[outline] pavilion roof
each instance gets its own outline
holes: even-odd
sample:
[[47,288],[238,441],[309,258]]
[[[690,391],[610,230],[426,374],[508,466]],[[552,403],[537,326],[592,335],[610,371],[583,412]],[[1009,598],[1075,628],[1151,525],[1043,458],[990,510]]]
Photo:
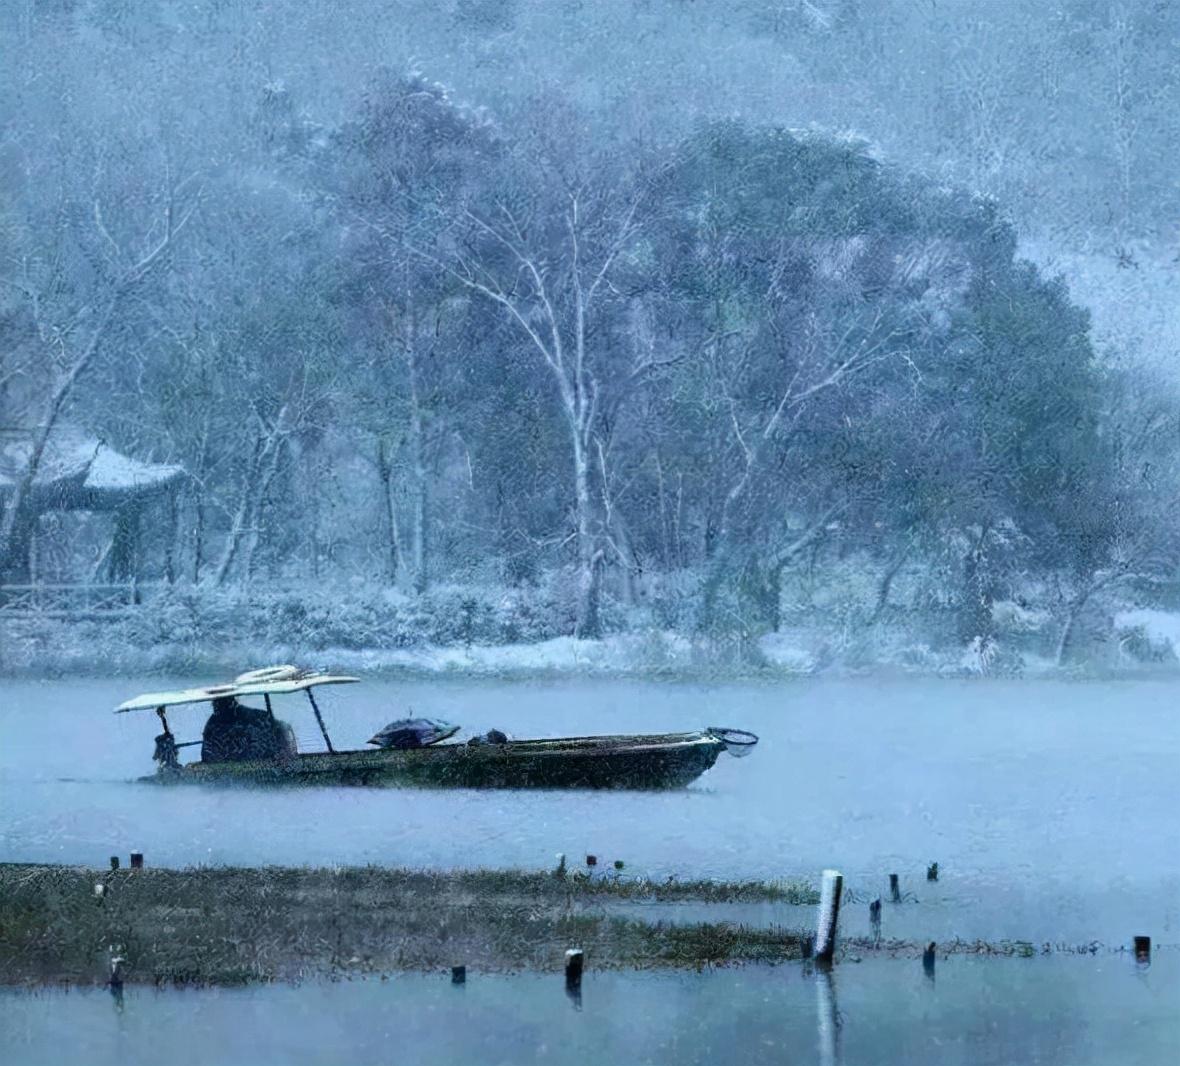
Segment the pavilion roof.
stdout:
[[[120,453],[99,439],[76,428],[68,427],[54,432],[47,444],[34,481],[34,489],[44,506],[54,506],[54,498],[60,498],[59,506],[100,508],[140,495],[150,495],[168,487],[185,474],[181,465],[146,462]],[[10,492],[25,468],[32,446],[31,434],[23,433],[0,439],[0,495]]]

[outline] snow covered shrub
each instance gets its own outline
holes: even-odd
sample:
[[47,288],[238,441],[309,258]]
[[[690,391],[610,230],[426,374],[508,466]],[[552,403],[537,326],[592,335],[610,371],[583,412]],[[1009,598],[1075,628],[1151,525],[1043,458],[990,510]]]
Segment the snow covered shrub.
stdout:
[[142,609],[134,611],[119,621],[127,642],[137,647],[152,647],[167,643],[187,645],[199,642],[209,635],[202,614],[201,599],[190,589],[171,588],[161,595],[154,597]]
[[807,645],[805,634],[797,633],[778,632],[764,635],[758,642],[759,648],[767,664],[784,673],[805,675],[815,673],[819,665],[815,653]]
[[1175,662],[1180,644],[1180,614],[1148,609],[1121,611],[1114,618],[1114,628],[1119,656],[1136,662],[1147,663]]
[[267,641],[299,644],[306,643],[309,628],[308,624],[309,606],[307,600],[297,594],[290,593],[271,596],[264,595],[247,601],[251,620],[251,630]]
[[317,599],[306,605],[303,617],[304,644],[319,649],[336,647],[358,649],[379,646],[384,628],[384,605],[371,594],[346,594],[334,599]]
[[1018,676],[1023,670],[1024,663],[1019,653],[1009,647],[1002,645],[990,637],[975,637],[964,650],[959,663],[961,672],[969,675],[1009,677]]
[[494,638],[494,607],[485,590],[455,586],[440,586],[418,596],[415,604],[420,631],[425,643],[447,646],[490,643]]
[[544,572],[537,584],[530,589],[528,595],[532,595],[534,604],[543,606],[543,611],[552,618],[553,635],[566,635],[573,632],[576,616],[576,604],[577,576],[573,567],[563,567]]
[[911,644],[897,648],[892,652],[886,662],[891,665],[907,670],[919,671],[924,673],[936,671],[940,664],[940,657],[926,644]]
[[832,560],[822,567],[816,569],[800,582],[801,591],[805,589],[808,603],[823,613],[855,625],[860,624],[870,616],[878,594],[878,568],[865,553],[855,552],[843,559]]
[[645,578],[640,590],[641,601],[650,612],[652,623],[659,628],[687,633],[699,631],[700,625],[700,610],[702,599],[702,575],[696,570],[683,569],[664,574],[654,574]]
[[992,604],[992,618],[998,630],[1016,634],[1040,633],[1053,616],[1047,610],[1030,608],[1014,600],[999,600]]
[[[561,627],[567,623],[567,607],[563,600],[553,597],[552,585],[544,587],[519,587],[498,591],[493,609],[494,632],[490,642],[507,644],[524,643],[537,643],[570,631]],[[572,628],[572,615],[567,624]]]
[[693,649],[690,640],[686,637],[663,630],[650,628],[625,636],[610,638],[625,664],[632,672],[648,674],[673,674],[682,670],[691,662]]

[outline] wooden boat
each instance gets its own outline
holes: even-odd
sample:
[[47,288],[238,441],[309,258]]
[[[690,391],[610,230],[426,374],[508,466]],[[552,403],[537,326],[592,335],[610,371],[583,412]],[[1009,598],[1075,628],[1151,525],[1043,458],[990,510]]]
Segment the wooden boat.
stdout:
[[[756,735],[719,726],[685,733],[593,736],[509,741],[502,743],[449,741],[416,748],[335,751],[312,693],[312,687],[355,682],[357,678],[279,667],[245,674],[226,685],[141,696],[120,705],[118,712],[155,708],[166,730],[157,740],[158,773],[140,780],[161,784],[334,785],[493,788],[581,788],[664,789],[684,787],[713,766],[722,751],[744,756],[758,743]],[[272,758],[180,764],[177,750],[188,745],[175,743],[164,712],[168,706],[206,702],[227,696],[263,696],[269,713],[271,696],[306,691],[328,750],[314,753],[290,753]]]

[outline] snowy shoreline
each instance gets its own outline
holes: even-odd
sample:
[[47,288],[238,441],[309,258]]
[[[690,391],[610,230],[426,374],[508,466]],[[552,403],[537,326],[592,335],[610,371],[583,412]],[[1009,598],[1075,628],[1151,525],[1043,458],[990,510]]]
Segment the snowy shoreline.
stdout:
[[[782,634],[769,634],[744,647],[663,631],[617,634],[594,640],[559,637],[529,643],[416,646],[405,648],[303,648],[290,644],[229,642],[219,645],[168,642],[147,646],[79,639],[21,641],[0,627],[0,678],[170,675],[175,676],[227,676],[253,665],[291,662],[378,677],[523,680],[568,678],[641,679],[699,682],[768,681],[865,676],[1109,680],[1122,678],[1169,677],[1180,675],[1180,664],[1174,657],[1163,661],[1073,662],[1058,667],[1049,657],[1011,652],[1001,655],[975,648],[938,650],[901,640],[881,640],[869,655],[863,647],[846,655]],[[1180,631],[1180,619],[1168,614],[1161,623],[1162,629]]]
[[443,588],[419,597],[309,594],[304,590],[265,595],[188,590],[153,596],[122,612],[91,611],[68,617],[48,613],[0,616],[0,677],[105,676],[116,675],[233,676],[248,668],[287,662],[376,676],[483,678],[658,678],[709,681],[884,675],[915,677],[1114,677],[1173,676],[1180,671],[1180,613],[1111,604],[1087,641],[1058,666],[1059,630],[1050,611],[1031,611],[1004,600],[993,608],[994,636],[962,645],[948,616],[906,609],[877,624],[864,624],[848,613],[812,613],[763,635],[705,634],[640,612],[613,617],[607,633],[594,640],[568,636],[570,622],[555,601],[477,589]]

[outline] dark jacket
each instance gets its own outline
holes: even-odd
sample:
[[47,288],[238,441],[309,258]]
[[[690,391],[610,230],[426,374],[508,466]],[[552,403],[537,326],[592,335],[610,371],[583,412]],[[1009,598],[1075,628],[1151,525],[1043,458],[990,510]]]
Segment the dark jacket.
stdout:
[[290,729],[273,717],[268,711],[243,705],[235,698],[231,697],[213,701],[213,713],[205,724],[202,739],[202,762],[218,762],[269,759],[294,753]]

